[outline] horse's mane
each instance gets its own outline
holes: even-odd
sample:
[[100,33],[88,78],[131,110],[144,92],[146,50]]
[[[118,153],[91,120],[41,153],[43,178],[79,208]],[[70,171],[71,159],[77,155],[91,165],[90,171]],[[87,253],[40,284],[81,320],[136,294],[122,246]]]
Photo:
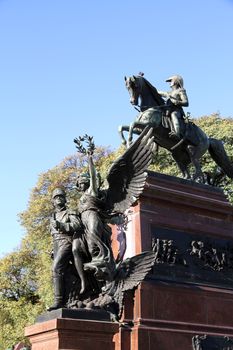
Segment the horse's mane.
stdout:
[[158,106],[162,105],[166,104],[165,103],[162,97],[159,95],[157,90],[148,80],[141,76],[138,77],[142,79],[143,79],[145,83],[149,88],[150,89],[153,96],[155,100],[158,105]]

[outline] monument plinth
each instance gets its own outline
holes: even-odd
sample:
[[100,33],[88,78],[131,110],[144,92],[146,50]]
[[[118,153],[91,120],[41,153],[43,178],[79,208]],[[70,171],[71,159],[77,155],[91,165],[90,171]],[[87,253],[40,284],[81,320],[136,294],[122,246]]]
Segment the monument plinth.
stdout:
[[115,323],[101,321],[81,320],[69,318],[57,318],[52,320],[36,324],[26,328],[25,334],[30,340],[32,346],[32,350],[59,350],[63,349],[76,350],[89,350],[93,348],[97,350],[116,350],[114,336],[118,333],[119,325]]
[[[131,208],[126,236],[127,240],[125,257],[131,257],[144,251],[153,250],[156,256],[155,264],[151,272],[135,292],[134,299],[132,291],[127,294],[122,321],[127,325],[120,328],[118,323],[103,321],[74,319],[63,317],[36,324],[26,329],[26,333],[32,344],[32,350],[53,349],[74,349],[84,350],[93,348],[104,350],[168,350],[175,348],[182,350],[197,350],[200,343],[207,344],[220,343],[224,336],[233,338],[233,208],[229,203],[222,190],[169,176],[150,172],[145,189],[137,205]],[[120,247],[126,246],[117,239],[113,250],[120,254]],[[116,229],[113,234],[114,240],[119,233]],[[212,343],[211,337],[216,337]]]
[[135,292],[133,318],[125,312],[125,318],[132,321],[134,325],[131,334],[131,349],[151,349],[167,350],[179,346],[180,350],[193,350],[192,339],[195,335],[233,336],[233,323],[232,319],[233,305],[233,208],[220,189],[156,173],[150,173],[146,187],[137,206],[133,207],[128,229],[126,255],[130,256],[152,248],[156,254],[156,262],[151,273]]

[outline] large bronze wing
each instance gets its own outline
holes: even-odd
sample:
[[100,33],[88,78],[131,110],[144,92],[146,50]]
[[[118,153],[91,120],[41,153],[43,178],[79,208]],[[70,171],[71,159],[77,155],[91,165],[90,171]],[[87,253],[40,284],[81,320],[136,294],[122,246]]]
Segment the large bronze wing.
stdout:
[[152,135],[152,128],[147,127],[144,130],[132,145],[125,151],[123,155],[114,162],[109,171],[107,178],[109,186],[107,191],[106,208],[109,212],[118,213],[122,213],[130,207],[139,197],[143,190],[147,176],[147,169],[151,162],[152,158],[152,152],[154,144]]
[[117,289],[123,292],[137,288],[138,284],[142,282],[147,274],[151,269],[154,264],[156,256],[153,251],[146,251],[132,257],[124,260],[119,264],[115,278],[118,282]]
[[120,263],[117,269],[116,275],[114,279],[114,287],[112,290],[113,297],[115,301],[118,305],[118,318],[120,318],[122,312],[124,301],[124,293],[129,290],[134,290],[145,278],[148,273],[151,269],[155,262],[155,253],[152,251],[147,251],[132,257],[125,260]]

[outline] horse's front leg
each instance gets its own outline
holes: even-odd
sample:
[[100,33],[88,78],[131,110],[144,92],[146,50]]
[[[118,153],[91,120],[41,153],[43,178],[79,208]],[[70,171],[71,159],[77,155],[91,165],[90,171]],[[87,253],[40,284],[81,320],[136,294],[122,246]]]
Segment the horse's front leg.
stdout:
[[129,131],[127,145],[128,147],[132,144],[133,136],[135,125],[136,123],[134,122],[132,123],[131,123],[129,127]]
[[127,143],[127,142],[124,136],[124,131],[130,132],[129,131],[129,126],[125,125],[122,125],[118,127],[118,131],[122,140],[122,143],[125,147]]
[[193,181],[200,182],[200,183],[204,183],[205,182],[204,175],[202,171],[201,164],[200,166],[200,161],[198,155],[198,150],[199,152],[198,146],[187,145],[187,150],[189,154],[191,161],[195,169],[195,172],[192,177]]
[[140,135],[142,131],[145,127],[146,125],[144,123],[138,122],[134,122],[130,124],[128,137],[128,141],[127,143],[128,147],[132,144],[133,136],[133,134]]

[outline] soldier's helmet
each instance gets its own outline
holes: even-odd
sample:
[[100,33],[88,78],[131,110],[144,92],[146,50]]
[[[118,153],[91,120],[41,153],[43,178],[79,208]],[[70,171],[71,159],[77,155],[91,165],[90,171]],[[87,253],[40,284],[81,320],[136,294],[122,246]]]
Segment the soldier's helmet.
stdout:
[[83,183],[88,184],[90,181],[90,174],[88,173],[82,173],[78,176],[77,180],[76,185],[78,188],[80,184]]
[[179,75],[176,75],[172,76],[167,79],[166,78],[166,82],[172,82],[172,85],[177,85],[181,88],[183,88],[184,82],[183,83],[183,78]]
[[56,188],[52,193],[52,199],[53,199],[57,196],[64,196],[62,197],[66,198],[66,194],[64,190],[61,188]]

